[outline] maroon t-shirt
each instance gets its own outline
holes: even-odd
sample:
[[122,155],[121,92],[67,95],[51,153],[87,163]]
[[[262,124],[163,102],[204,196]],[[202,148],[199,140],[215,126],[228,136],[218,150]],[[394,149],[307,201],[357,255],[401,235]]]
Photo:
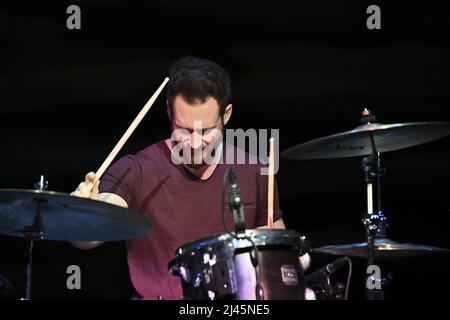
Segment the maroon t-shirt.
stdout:
[[[246,228],[250,229],[267,225],[267,176],[260,174],[261,164],[248,164],[249,155],[245,154],[247,158],[246,164],[218,164],[210,179],[202,180],[194,175],[181,165],[174,165],[171,160],[171,152],[163,140],[144,149],[137,154],[124,156],[109,168],[101,180],[100,192],[109,192],[121,196],[131,208],[146,215],[153,224],[153,229],[147,236],[129,240],[127,246],[127,253],[130,276],[137,293],[144,299],[165,299],[176,300],[182,298],[181,279],[168,274],[168,263],[173,259],[177,248],[199,239],[224,233],[220,209],[222,181],[225,173],[231,166],[235,169],[245,209]],[[282,217],[279,207],[277,189],[275,185],[274,208],[274,222]],[[227,204],[225,204],[226,223],[229,230],[234,230],[233,217]],[[228,189],[224,199],[228,203]],[[235,148],[235,154],[243,151]]]

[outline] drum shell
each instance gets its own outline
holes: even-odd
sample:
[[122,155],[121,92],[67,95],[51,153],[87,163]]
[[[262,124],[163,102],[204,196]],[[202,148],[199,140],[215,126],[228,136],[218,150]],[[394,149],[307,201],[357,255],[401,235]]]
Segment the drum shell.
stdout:
[[[269,300],[304,300],[304,279],[302,267],[298,257],[308,252],[308,246],[303,236],[291,230],[246,230],[246,236],[251,239],[258,249],[257,258],[257,272],[252,264],[251,253],[254,257],[253,244],[246,239],[237,240],[227,234],[209,238],[202,239],[184,246],[177,250],[177,256],[169,265],[171,273],[181,277],[184,298],[191,300],[225,299],[238,300],[255,300],[259,298]],[[258,290],[260,297],[257,297],[257,274],[258,273],[260,286]]]

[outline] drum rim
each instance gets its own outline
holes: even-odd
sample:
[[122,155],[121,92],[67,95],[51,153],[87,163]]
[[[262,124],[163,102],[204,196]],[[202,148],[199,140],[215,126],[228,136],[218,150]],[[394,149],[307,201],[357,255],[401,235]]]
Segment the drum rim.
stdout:
[[[257,247],[264,246],[274,246],[299,247],[300,251],[303,251],[307,245],[305,236],[297,231],[288,229],[246,229],[246,236],[251,238]],[[180,258],[186,255],[191,255],[191,252],[199,251],[206,248],[218,246],[216,244],[223,245],[226,243],[231,243],[234,250],[244,249],[253,246],[246,238],[239,240],[235,239],[232,235],[225,233],[203,238],[190,242],[178,248],[175,252],[178,258]]]

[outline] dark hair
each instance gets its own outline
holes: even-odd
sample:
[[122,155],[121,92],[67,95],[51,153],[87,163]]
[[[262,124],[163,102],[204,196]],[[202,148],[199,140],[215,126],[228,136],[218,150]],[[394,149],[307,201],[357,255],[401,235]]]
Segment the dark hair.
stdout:
[[171,68],[169,77],[170,79],[167,89],[167,100],[172,113],[173,103],[176,96],[180,94],[191,104],[198,100],[204,102],[208,96],[214,97],[219,102],[219,113],[222,118],[231,96],[230,79],[226,71],[219,65],[209,60],[192,57],[183,57],[175,62]]

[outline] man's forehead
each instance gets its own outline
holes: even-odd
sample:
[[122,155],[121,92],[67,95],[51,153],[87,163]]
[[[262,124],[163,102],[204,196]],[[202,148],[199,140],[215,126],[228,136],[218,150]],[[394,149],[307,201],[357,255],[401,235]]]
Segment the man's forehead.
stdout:
[[206,124],[202,121],[195,121],[191,124],[192,123],[181,122],[183,121],[177,121],[176,118],[174,121],[174,125],[177,127],[190,130],[196,130],[194,129],[201,130],[205,130],[217,128],[217,126],[219,123],[219,121],[218,120],[212,124]]
[[219,116],[219,105],[216,99],[212,97],[207,97],[204,102],[198,100],[191,104],[186,101],[180,94],[174,99],[173,110],[174,122],[177,126],[187,128],[193,129],[196,122],[198,122],[197,127],[201,126],[204,128],[211,128],[217,125],[218,120]]

